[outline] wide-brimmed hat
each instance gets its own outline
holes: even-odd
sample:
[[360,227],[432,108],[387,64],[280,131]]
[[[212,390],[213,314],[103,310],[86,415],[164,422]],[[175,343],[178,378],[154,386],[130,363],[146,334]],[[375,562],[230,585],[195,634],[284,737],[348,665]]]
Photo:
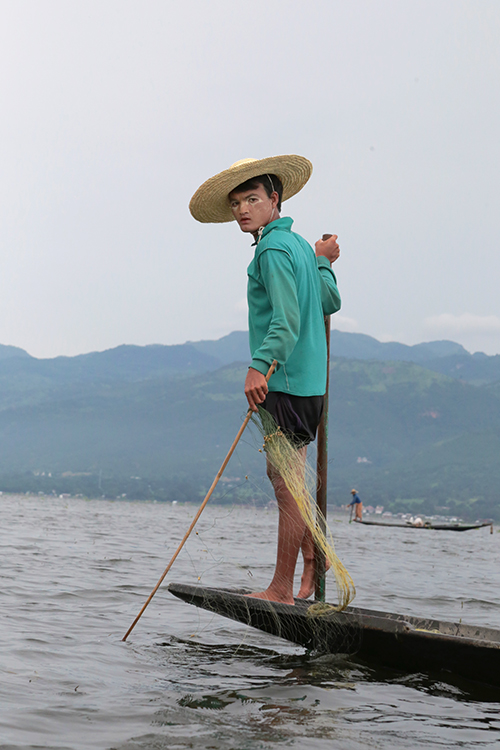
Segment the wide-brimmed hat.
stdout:
[[191,199],[189,206],[190,212],[196,220],[205,223],[218,223],[231,222],[234,218],[229,203],[228,194],[242,183],[254,177],[264,174],[274,174],[281,180],[283,187],[283,201],[289,199],[301,190],[311,176],[312,170],[312,164],[308,159],[297,155],[283,155],[261,159],[248,158],[237,162],[227,169],[210,178],[200,186]]

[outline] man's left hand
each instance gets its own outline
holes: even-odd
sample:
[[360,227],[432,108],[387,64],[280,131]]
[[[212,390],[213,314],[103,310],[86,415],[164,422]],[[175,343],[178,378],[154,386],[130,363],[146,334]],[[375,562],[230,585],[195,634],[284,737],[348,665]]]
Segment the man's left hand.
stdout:
[[315,244],[316,257],[322,256],[326,257],[329,261],[331,263],[335,262],[338,258],[340,254],[340,248],[338,242],[337,243],[338,236],[334,234],[329,236],[327,240],[318,240]]
[[258,405],[262,403],[265,399],[268,391],[268,385],[265,376],[257,370],[253,368],[249,368],[246,378],[245,385],[245,394],[247,398],[249,406],[254,412],[258,411]]

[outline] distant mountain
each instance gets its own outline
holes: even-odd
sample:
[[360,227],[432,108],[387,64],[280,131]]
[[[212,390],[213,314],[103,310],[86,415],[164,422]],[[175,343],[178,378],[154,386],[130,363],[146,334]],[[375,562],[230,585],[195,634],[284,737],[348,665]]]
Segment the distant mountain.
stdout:
[[467,354],[463,355],[457,354],[436,359],[429,359],[423,363],[425,367],[457,379],[477,385],[482,385],[496,382],[500,382],[500,355],[488,356],[483,353]]
[[490,356],[480,352],[471,355],[462,345],[447,340],[424,343],[410,346],[394,342],[385,343],[363,334],[347,333],[332,329],[331,338],[331,355],[351,359],[412,362],[420,364],[426,368],[475,385],[481,385],[500,381],[500,355]]
[[82,387],[91,392],[98,386],[104,384],[112,385],[150,380],[159,377],[183,377],[220,368],[220,361],[188,344],[174,346],[151,345],[142,347],[125,345],[108,350],[69,357],[59,357],[51,359],[39,359],[29,356],[0,359],[0,408],[18,405],[32,405],[56,398],[60,399],[83,393]]
[[[433,371],[448,375],[453,378],[478,385],[500,381],[500,355],[491,356],[481,353],[470,354],[462,345],[447,340],[422,343],[411,346],[395,342],[381,342],[369,335],[343,332],[333,329],[331,333],[331,356],[350,359],[388,361],[403,361],[417,363]],[[249,362],[250,358],[248,342],[248,332],[234,332],[218,340],[210,341],[188,342],[197,350],[214,358],[220,366],[237,362]]]
[[[124,346],[74,357],[38,359],[15,347],[0,347],[0,489],[126,493],[131,496],[198,500],[211,483],[244,416],[246,405],[242,389],[249,357],[247,332],[234,332],[218,340],[193,342],[174,346]],[[410,506],[428,513],[440,505],[458,512],[500,517],[500,498],[495,494],[500,482],[500,356],[472,355],[456,343],[445,341],[410,346],[380,342],[368,336],[332,331],[329,501],[342,503],[350,487],[355,486],[365,495],[364,501],[401,509]],[[238,449],[217,495],[218,499],[269,499],[259,434],[248,432]]]
[[[127,493],[131,496],[199,500],[213,480],[244,416],[247,407],[242,390],[246,368],[244,363],[182,378],[163,377],[140,380],[74,384],[72,391],[53,389],[41,402],[0,408],[0,489],[27,488],[64,491]],[[353,485],[363,494],[365,502],[401,508],[414,506],[429,513],[437,506],[453,507],[458,512],[476,505],[484,510],[480,516],[500,515],[500,503],[495,490],[500,484],[500,412],[497,386],[473,387],[413,363],[331,359],[329,500],[337,504],[346,502]],[[245,433],[216,495],[219,500],[270,498],[259,434],[255,429]]]
[[52,362],[55,367],[60,367],[66,378],[77,378],[83,381],[117,380],[131,382],[151,379],[160,376],[181,374],[190,375],[198,372],[209,371],[220,367],[219,358],[210,355],[189,344],[167,346],[161,345],[138,346],[124,345],[109,350],[80,355],[76,357],[60,357],[54,360],[45,360],[46,363]]
[[[90,393],[100,384],[114,384],[135,383],[158,378],[187,377],[198,373],[211,372],[223,366],[239,362],[249,365],[250,357],[247,332],[237,331],[216,340],[200,341],[171,346],[157,345],[142,346],[124,345],[101,352],[94,352],[71,357],[58,357],[50,359],[38,359],[15,347],[0,346],[0,408],[18,405],[35,405],[55,396],[63,398],[79,393],[84,385]],[[395,342],[383,343],[367,335],[341,332],[333,329],[331,336],[331,356],[362,360],[415,362],[435,372],[478,385],[500,382],[500,355],[490,357],[478,353],[471,355],[461,345],[448,341],[432,342],[409,346]]]
[[[331,350],[332,356],[345,357],[349,359],[406,361],[420,363],[444,357],[457,356],[470,356],[462,345],[449,341],[438,341],[418,344],[413,346],[392,342],[385,343],[365,334],[343,332],[333,329],[331,333]],[[238,361],[247,362],[250,358],[248,338],[248,331],[236,331],[217,340],[187,342],[199,351],[210,355],[219,361],[220,365],[229,364]]]
[[432,513],[437,506],[446,506],[456,513],[474,512],[476,517],[500,516],[500,498],[497,491],[500,481],[500,425],[499,384],[478,387],[440,375],[415,364],[391,362],[332,360],[329,431],[330,437],[330,460],[329,491],[333,497],[342,497],[349,482],[363,494],[365,503],[380,503],[400,509],[407,508]]
[[235,331],[217,340],[210,340],[194,342],[186,342],[202,353],[209,355],[218,361],[220,366],[237,362],[250,362],[250,355],[248,335],[248,331]]
[[331,335],[331,347],[332,355],[354,359],[369,359],[393,361],[404,361],[420,363],[435,359],[457,355],[467,356],[468,352],[459,344],[449,341],[437,341],[410,346],[395,342],[381,342],[370,336],[363,334],[342,332],[333,328]]
[[100,383],[89,389],[85,384],[63,394],[54,391],[38,404],[0,409],[0,473],[32,471],[50,473],[75,473],[104,471],[106,475],[160,477],[173,474],[209,476],[216,464],[221,462],[247,410],[241,384],[244,379],[244,369],[240,366],[180,379],[162,378],[145,380],[135,383]]
[[4,345],[0,344],[0,360],[4,360],[12,358],[20,357],[25,358],[30,358],[30,355],[24,350],[18,347],[8,345]]

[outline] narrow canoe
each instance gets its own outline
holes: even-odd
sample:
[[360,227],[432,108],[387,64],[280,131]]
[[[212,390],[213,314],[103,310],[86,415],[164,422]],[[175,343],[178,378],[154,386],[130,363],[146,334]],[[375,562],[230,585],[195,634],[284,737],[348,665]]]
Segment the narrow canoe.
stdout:
[[490,533],[493,533],[493,524],[489,521],[472,524],[432,524],[428,523],[421,526],[417,526],[409,523],[390,523],[379,521],[372,521],[365,520],[355,522],[365,525],[402,528],[415,529],[428,529],[454,531],[467,531],[490,526]]
[[186,602],[290,641],[314,652],[342,654],[404,671],[426,671],[430,673],[447,672],[500,688],[500,630],[469,625],[350,607],[338,613],[332,605],[317,604],[297,599],[295,605],[279,604],[245,596],[246,592],[172,583],[168,587],[171,593]]

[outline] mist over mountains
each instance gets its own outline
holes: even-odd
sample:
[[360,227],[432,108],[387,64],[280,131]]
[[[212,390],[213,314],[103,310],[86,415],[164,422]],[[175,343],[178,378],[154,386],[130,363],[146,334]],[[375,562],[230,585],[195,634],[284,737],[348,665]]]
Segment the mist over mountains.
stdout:
[[[234,332],[216,341],[188,342],[182,345],[121,346],[110,350],[71,357],[38,360],[17,347],[0,346],[0,490],[59,492],[198,501],[211,483],[246,413],[242,387],[249,357],[247,332]],[[441,508],[475,517],[500,517],[500,499],[496,490],[500,482],[500,356],[473,355],[454,342],[444,341],[408,346],[396,342],[384,343],[365,335],[333,331],[331,345],[330,436],[329,501],[336,504],[347,503],[350,488],[355,485],[367,503],[425,512]],[[266,502],[270,497],[258,433],[248,433],[229,465],[217,499],[228,502]]]

